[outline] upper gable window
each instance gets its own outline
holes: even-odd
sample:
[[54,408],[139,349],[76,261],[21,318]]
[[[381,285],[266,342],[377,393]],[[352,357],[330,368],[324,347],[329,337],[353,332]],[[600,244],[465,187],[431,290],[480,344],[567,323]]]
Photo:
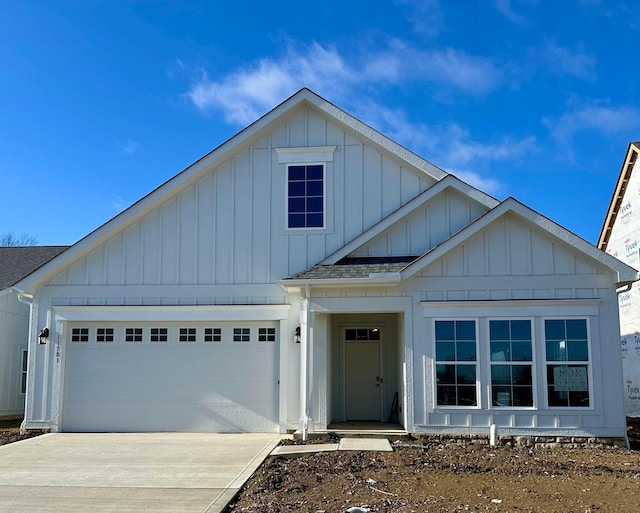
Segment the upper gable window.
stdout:
[[330,213],[332,206],[332,198],[327,198],[326,191],[331,189],[332,164],[336,146],[275,148],[278,158],[278,163],[286,165],[286,229],[330,229],[332,218]]
[[320,164],[312,165],[288,165],[288,228],[324,228],[324,165]]

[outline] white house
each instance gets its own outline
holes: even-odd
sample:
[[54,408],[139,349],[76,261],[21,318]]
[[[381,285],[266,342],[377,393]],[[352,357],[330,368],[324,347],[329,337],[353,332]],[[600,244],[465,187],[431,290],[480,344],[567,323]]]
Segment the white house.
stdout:
[[[636,271],[511,198],[501,202],[437,168],[305,88],[16,285],[33,299],[26,413],[27,427],[66,431],[313,431],[344,420],[398,421],[409,432],[488,434],[492,424],[502,433],[624,437],[625,432],[618,324],[617,293],[639,278]],[[40,343],[38,333],[48,327],[50,335]]]
[[[598,242],[598,247],[624,262],[636,268],[640,268],[640,158],[640,142],[629,143]],[[624,385],[624,403],[626,416],[640,417],[640,289],[637,284],[619,296],[620,327]]]
[[31,247],[0,247],[0,418],[23,416],[27,381],[29,314],[29,306],[19,301],[18,293],[12,288],[14,284],[64,250],[66,246],[35,246]]

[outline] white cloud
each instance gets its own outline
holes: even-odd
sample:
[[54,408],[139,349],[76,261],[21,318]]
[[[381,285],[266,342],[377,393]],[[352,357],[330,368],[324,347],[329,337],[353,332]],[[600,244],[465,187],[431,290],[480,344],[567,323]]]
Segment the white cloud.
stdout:
[[120,142],[119,144],[121,152],[125,154],[130,155],[134,154],[136,152],[140,145],[137,141],[130,141]]
[[498,142],[486,143],[472,140],[467,130],[455,123],[439,125],[414,124],[407,120],[404,113],[377,105],[367,104],[358,108],[364,113],[361,117],[368,123],[394,140],[420,154],[436,165],[466,182],[490,194],[497,195],[504,187],[500,181],[482,173],[492,162],[514,161],[524,157],[528,152],[537,151],[537,140],[531,136],[516,140],[504,137]]
[[396,84],[406,81],[433,83],[440,87],[448,88],[470,94],[485,94],[498,87],[502,80],[502,74],[490,59],[474,56],[452,48],[419,51],[398,41],[392,41],[387,50],[376,52],[365,52],[349,59],[333,48],[327,48],[317,43],[301,49],[290,44],[284,56],[279,59],[264,59],[219,78],[211,78],[204,69],[186,96],[200,110],[220,109],[229,123],[248,124],[302,87],[307,87],[337,102],[357,93],[358,88],[379,87]]
[[125,201],[123,197],[117,194],[112,194],[112,206],[113,210],[117,213],[119,213],[126,209],[128,206],[127,202]]
[[429,36],[434,36],[447,29],[444,22],[439,0],[398,0],[399,4],[408,6],[411,11],[408,15],[409,20],[413,26],[413,31],[419,34],[423,34]]
[[591,105],[579,108],[571,112],[566,113],[556,120],[543,118],[543,124],[548,127],[553,137],[558,141],[564,144],[569,144],[575,133],[588,130],[598,132],[608,135],[635,129],[640,129],[640,110],[629,106],[613,107],[597,105]]
[[217,80],[209,78],[204,70],[200,79],[186,95],[201,110],[219,108],[224,112],[225,118],[229,123],[246,124],[253,121],[265,112],[302,87],[308,87],[332,96],[339,96],[340,84],[354,81],[353,71],[345,64],[342,58],[335,50],[326,49],[318,44],[313,44],[305,54],[291,48],[281,60],[263,59],[254,65],[245,67]]
[[542,54],[542,58],[555,72],[587,80],[591,80],[595,79],[597,62],[594,56],[587,53],[581,48],[575,50],[571,50],[558,44],[553,40],[547,38]]
[[525,22],[525,18],[514,11],[511,5],[511,0],[495,0],[494,5],[495,3],[496,10],[504,16],[510,21],[517,24],[521,24]]

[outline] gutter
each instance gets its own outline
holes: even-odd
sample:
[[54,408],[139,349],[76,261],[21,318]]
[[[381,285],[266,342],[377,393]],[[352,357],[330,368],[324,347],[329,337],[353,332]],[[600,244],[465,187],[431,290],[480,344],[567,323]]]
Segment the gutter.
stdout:
[[[33,301],[34,297],[33,294],[27,293],[16,288],[12,287],[10,290],[17,294],[17,297],[20,302],[29,306],[29,333],[31,333],[33,316]],[[20,425],[20,434],[25,434],[27,430],[27,410],[28,402],[26,398],[30,397],[30,384],[27,378],[25,394],[25,410],[23,420]],[[27,362],[27,368],[28,370],[31,363],[31,353],[30,348],[31,342],[30,335],[28,339]]]

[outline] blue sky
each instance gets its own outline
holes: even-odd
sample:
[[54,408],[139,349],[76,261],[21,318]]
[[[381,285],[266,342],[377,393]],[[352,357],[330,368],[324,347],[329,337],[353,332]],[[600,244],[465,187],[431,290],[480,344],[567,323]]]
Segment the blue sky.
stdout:
[[4,3],[0,15],[0,177],[4,193],[0,208],[0,232],[29,233],[41,244],[70,244],[77,241],[303,87],[307,87],[433,163],[500,199],[512,196],[589,241],[596,243],[629,141],[640,140],[640,10],[634,0],[406,0],[367,2],[230,2],[183,0],[29,0]]

